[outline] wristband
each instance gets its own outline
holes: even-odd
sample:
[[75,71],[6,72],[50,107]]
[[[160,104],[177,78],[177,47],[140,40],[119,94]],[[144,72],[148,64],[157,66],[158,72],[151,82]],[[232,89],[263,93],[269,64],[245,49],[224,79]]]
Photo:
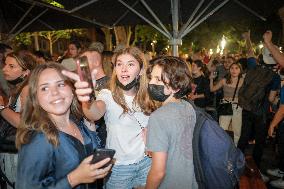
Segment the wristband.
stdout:
[[8,108],[8,106],[0,105],[0,114],[4,109]]

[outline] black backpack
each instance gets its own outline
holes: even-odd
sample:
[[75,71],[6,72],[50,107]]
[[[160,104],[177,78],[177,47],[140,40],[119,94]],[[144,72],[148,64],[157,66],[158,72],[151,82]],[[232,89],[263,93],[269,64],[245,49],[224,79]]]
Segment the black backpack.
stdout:
[[257,67],[253,69],[248,71],[245,77],[244,82],[238,93],[238,104],[245,110],[253,112],[257,114],[258,113],[264,108],[262,108],[266,95],[266,89],[269,84],[272,80],[275,74],[272,70],[263,66],[257,66]]
[[201,109],[197,107],[190,101],[186,100],[192,105],[196,113],[196,124],[194,130],[192,142],[193,154],[194,169],[196,180],[198,184],[199,189],[234,189],[237,185],[239,181],[240,176],[244,169],[245,163],[245,159],[243,154],[234,144],[231,138],[219,125],[212,117]]

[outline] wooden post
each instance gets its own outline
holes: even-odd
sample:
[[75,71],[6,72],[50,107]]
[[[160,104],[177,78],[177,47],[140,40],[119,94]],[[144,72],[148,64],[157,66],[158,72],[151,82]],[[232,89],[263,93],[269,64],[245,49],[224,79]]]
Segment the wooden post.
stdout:
[[104,32],[105,36],[105,40],[106,42],[105,46],[105,50],[110,51],[112,51],[112,35],[110,29],[106,28],[102,28],[100,29]]

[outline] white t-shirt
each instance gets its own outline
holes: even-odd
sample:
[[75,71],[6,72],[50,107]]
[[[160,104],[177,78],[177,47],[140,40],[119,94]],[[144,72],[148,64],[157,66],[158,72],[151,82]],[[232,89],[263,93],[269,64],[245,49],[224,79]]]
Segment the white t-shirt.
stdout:
[[[116,103],[113,98],[110,90],[106,89],[102,89],[97,96],[97,100],[102,100],[106,105],[106,112],[104,116],[105,121],[107,130],[106,148],[115,149],[116,151],[115,157],[116,159],[116,165],[127,165],[132,164],[138,162],[143,159],[144,155],[145,145],[143,141],[142,135],[142,131],[141,127],[146,127],[148,122],[149,116],[147,116],[140,111],[132,113],[128,113],[122,114],[124,109]],[[132,101],[133,103],[134,96],[130,96],[124,95],[125,100],[129,108],[132,110],[133,108]]]

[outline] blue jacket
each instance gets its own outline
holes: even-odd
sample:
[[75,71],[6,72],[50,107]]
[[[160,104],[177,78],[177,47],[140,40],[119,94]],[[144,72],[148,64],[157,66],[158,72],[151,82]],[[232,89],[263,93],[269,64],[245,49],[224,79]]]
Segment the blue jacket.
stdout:
[[[99,146],[98,141],[95,140],[95,133],[91,133],[82,122],[78,125],[84,140],[84,145],[76,138],[60,131],[59,134],[59,145],[56,147],[49,143],[44,134],[39,132],[35,133],[31,139],[30,143],[23,145],[19,151],[17,175],[16,186],[17,189],[67,189],[71,188],[66,175],[76,168],[84,158],[92,154],[93,150]],[[83,184],[76,187],[76,189],[82,189],[87,188],[87,184]],[[89,186],[90,189],[95,187]]]

